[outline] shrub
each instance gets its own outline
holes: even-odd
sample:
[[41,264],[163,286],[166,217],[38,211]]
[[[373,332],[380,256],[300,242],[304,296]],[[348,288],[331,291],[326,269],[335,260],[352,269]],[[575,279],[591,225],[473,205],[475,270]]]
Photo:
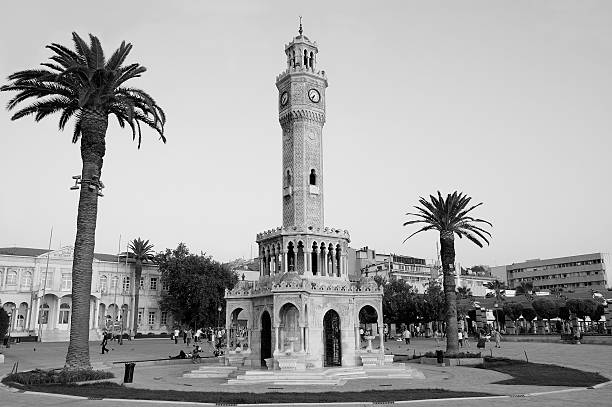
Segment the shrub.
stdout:
[[[459,352],[459,353],[448,355],[445,352],[444,357],[447,358],[480,358],[482,357],[481,353]],[[424,357],[435,358],[436,356],[435,352],[430,351],[424,354]]]
[[59,383],[63,384],[77,382],[106,379],[115,377],[113,373],[108,371],[84,369],[80,370],[74,370],[54,369],[50,370],[34,369],[36,370],[15,373],[11,373],[4,378],[2,382],[13,382],[26,385],[37,384],[46,384]]

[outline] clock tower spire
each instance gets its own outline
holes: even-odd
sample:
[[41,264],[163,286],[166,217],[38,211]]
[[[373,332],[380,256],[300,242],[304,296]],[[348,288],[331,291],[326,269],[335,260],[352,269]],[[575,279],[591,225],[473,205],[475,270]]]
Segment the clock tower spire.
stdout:
[[299,34],[285,48],[287,63],[287,69],[277,77],[276,84],[279,94],[279,120],[282,130],[282,148],[283,152],[282,169],[283,187],[282,191],[283,209],[283,227],[320,228],[324,226],[323,190],[322,131],[325,120],[325,90],[328,85],[325,72],[317,69],[317,59],[318,49],[317,44],[304,35],[300,16]]

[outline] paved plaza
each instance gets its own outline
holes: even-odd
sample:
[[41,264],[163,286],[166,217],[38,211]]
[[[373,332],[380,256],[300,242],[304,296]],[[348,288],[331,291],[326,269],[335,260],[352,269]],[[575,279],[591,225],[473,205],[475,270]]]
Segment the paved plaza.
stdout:
[[[438,388],[484,392],[514,397],[482,400],[436,400],[435,405],[461,406],[488,405],[493,402],[499,405],[518,405],[559,406],[586,403],[590,406],[607,406],[612,396],[612,386],[603,386],[597,389],[578,390],[562,387],[526,386],[510,386],[491,383],[508,378],[505,374],[492,371],[462,367],[437,367],[417,364],[413,365],[425,374],[425,380],[386,379],[350,380],[343,386],[286,386],[270,390],[268,385],[236,386],[225,385],[226,379],[185,379],[182,374],[197,369],[198,365],[181,363],[170,365],[136,365],[133,387],[164,390],[199,391],[258,392],[277,391],[281,392],[358,391],[366,389],[385,389]],[[609,346],[538,343],[504,342],[501,349],[487,347],[486,354],[524,360],[526,351],[529,361],[556,364],[600,373],[612,379],[612,350]],[[187,346],[180,343],[176,345],[168,339],[125,341],[122,346],[112,341],[109,354],[100,355],[98,343],[91,343],[91,361],[97,367],[111,368],[117,377],[114,381],[121,383],[123,376],[123,364],[111,364],[118,361],[155,359],[177,354],[181,349],[188,351]],[[21,343],[2,350],[6,358],[5,364],[0,366],[0,374],[9,373],[15,362],[19,362],[19,370],[27,370],[35,368],[56,368],[62,366],[68,343]],[[151,405],[151,402],[97,400],[88,400],[48,395],[25,394],[3,386],[0,390],[0,406],[63,406],[67,405],[104,406],[122,406]],[[402,342],[386,341],[387,352],[397,354],[417,354],[436,349],[432,339],[413,339],[409,346]],[[206,342],[204,348],[212,352],[212,348]],[[190,405],[187,403],[173,403],[173,405]],[[412,402],[423,405],[432,402]],[[213,363],[212,359],[204,362]]]

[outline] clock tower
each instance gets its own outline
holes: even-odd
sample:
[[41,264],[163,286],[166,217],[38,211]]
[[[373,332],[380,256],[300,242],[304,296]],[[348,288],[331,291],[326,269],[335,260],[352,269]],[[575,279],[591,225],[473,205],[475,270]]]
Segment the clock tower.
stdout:
[[283,227],[320,228],[324,226],[323,191],[322,131],[325,120],[325,90],[328,85],[325,72],[317,69],[317,44],[304,35],[300,24],[299,33],[285,48],[287,63],[287,69],[277,77],[276,84],[279,94],[278,104],[279,110],[279,120],[282,130],[282,173]]

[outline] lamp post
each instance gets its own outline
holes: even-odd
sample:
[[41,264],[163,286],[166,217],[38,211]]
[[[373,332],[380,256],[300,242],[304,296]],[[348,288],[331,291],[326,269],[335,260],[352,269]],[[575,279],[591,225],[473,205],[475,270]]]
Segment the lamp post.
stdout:
[[222,310],[222,307],[220,306],[219,305],[217,309],[218,313],[217,324],[217,329],[219,329],[220,325],[219,327],[220,319],[220,314]]

